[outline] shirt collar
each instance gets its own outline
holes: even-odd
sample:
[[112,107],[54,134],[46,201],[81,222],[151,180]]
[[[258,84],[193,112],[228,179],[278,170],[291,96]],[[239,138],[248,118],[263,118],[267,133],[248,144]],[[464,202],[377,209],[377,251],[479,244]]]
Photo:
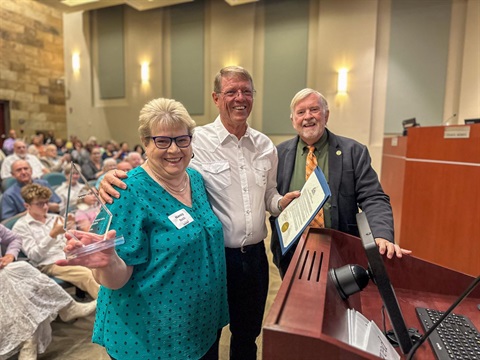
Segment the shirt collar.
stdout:
[[[319,140],[315,143],[313,145],[315,148],[315,152],[319,152],[327,145],[328,141],[328,132],[325,130],[323,134]],[[302,155],[308,153],[308,146],[300,137],[299,140],[299,146],[302,150]]]
[[[25,220],[28,224],[35,223],[41,224],[43,225],[44,223],[41,222],[35,219],[27,212],[25,216]],[[47,216],[45,224],[49,224],[49,222],[53,217],[55,215],[49,214],[47,213],[46,217]]]
[[[229,141],[234,138],[236,139],[236,137],[230,133],[228,131],[223,124],[220,118],[220,116],[218,116],[214,122],[215,130],[218,136],[219,143],[223,145],[224,144],[225,144]],[[243,138],[244,140],[243,141],[248,141],[253,145],[255,145],[252,138],[251,129],[248,123],[247,122],[247,127],[245,133],[239,141],[242,141]]]

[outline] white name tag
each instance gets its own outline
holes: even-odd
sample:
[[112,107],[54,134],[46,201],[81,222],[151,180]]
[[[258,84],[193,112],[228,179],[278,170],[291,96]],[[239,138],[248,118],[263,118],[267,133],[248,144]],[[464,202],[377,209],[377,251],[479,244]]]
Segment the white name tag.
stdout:
[[194,221],[190,214],[184,209],[182,209],[168,216],[169,220],[179,229],[183,228],[185,226]]

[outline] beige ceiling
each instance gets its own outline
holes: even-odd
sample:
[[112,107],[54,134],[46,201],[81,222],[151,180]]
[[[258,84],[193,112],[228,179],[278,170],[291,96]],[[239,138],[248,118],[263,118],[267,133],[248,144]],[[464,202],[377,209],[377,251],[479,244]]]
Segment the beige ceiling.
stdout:
[[[126,4],[139,11],[147,10],[174,5],[182,3],[192,2],[195,0],[36,0],[39,2],[55,8],[67,13],[79,11],[85,11]],[[225,0],[225,2],[232,6],[255,2],[259,0]]]

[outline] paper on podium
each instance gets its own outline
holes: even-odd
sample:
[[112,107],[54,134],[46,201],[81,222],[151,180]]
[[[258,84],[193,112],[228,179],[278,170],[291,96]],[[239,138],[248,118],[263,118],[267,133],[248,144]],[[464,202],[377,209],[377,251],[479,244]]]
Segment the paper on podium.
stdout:
[[301,190],[301,195],[295,199],[280,213],[276,220],[276,226],[279,237],[282,253],[285,254],[288,250],[298,239],[309,224],[324,205],[331,195],[331,193],[324,175],[320,168],[316,167]]
[[[125,243],[123,236],[107,239],[107,236],[113,216],[100,199],[97,189],[90,186],[79,170],[78,165],[72,162],[68,190],[64,228],[65,232],[77,240],[82,242],[84,246],[73,250],[65,254],[68,259],[81,257]],[[76,177],[80,179],[84,182],[85,186],[78,194],[71,193],[72,183]]]
[[400,356],[383,333],[373,321],[370,321],[361,314],[353,309],[348,309],[347,314],[348,319],[349,339],[350,345],[354,346],[377,356],[383,359],[392,360],[399,360]]

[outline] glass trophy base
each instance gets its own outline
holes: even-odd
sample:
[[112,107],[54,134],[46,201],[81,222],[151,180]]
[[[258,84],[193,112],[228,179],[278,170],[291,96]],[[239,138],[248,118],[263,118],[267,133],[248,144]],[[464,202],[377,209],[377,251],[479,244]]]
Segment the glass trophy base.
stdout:
[[92,243],[79,248],[77,248],[67,253],[66,254],[66,259],[74,259],[80,257],[86,256],[91,254],[105,250],[125,243],[125,238],[122,236],[112,239],[104,240]]

